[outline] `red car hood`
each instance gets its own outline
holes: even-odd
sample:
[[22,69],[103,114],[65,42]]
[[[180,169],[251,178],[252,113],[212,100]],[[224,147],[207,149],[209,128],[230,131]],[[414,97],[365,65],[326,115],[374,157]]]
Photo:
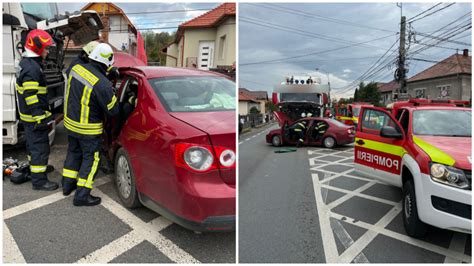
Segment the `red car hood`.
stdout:
[[417,137],[428,143],[433,146],[439,149],[450,156],[455,160],[455,167],[463,169],[471,170],[472,166],[471,161],[471,144],[472,142],[471,137],[455,137],[433,136],[421,136],[417,135]]

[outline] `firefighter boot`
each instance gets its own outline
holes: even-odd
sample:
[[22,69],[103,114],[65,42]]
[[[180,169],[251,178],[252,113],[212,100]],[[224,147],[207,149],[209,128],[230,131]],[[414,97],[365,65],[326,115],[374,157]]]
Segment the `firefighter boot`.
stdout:
[[46,181],[44,184],[40,185],[33,185],[33,190],[37,190],[50,191],[56,190],[59,186],[56,182]]
[[76,190],[73,202],[74,207],[75,206],[92,206],[99,205],[101,202],[101,198],[90,195],[90,189],[84,187],[80,187]]
[[62,181],[63,195],[65,196],[69,196],[75,189],[76,191],[77,185],[77,181],[74,179],[73,179],[62,177]]

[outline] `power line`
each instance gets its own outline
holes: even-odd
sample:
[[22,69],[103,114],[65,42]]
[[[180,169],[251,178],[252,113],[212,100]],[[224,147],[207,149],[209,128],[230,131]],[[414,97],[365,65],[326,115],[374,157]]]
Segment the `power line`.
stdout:
[[[436,36],[431,35],[419,32],[415,32],[415,34],[425,37],[434,39],[439,40],[440,40],[442,39]],[[445,40],[448,42],[454,43],[456,44],[469,46],[470,44],[463,42],[456,41],[452,40]]]
[[[241,16],[239,16],[239,21],[249,23],[260,26],[279,30],[307,37],[312,37],[318,39],[328,40],[329,41],[343,43],[348,44],[359,45],[355,43],[354,42],[338,38],[320,34],[306,31],[300,29],[284,26],[277,24],[272,23],[263,21],[260,21],[253,18],[249,18]],[[376,46],[370,45],[363,45],[362,46],[379,48],[381,48]]]
[[445,9],[455,4],[456,3],[450,3],[452,4],[448,4],[448,5],[441,8],[430,13],[425,15],[422,17],[412,20],[409,21],[409,23],[412,23],[419,20],[427,17],[432,15]]
[[441,2],[439,3],[438,3],[428,9],[423,11],[416,15],[408,19],[408,21],[412,20],[417,17],[431,10],[437,6],[441,5],[443,3]]
[[351,26],[364,28],[382,31],[387,32],[391,32],[396,33],[396,31],[378,28],[365,25],[356,23],[349,21],[333,18],[323,16],[310,13],[303,10],[293,9],[294,8],[284,7],[279,5],[273,4],[271,6],[267,5],[257,4],[248,4],[250,5],[257,6],[268,9],[272,9],[280,12],[297,15],[297,16],[302,17],[310,18],[311,19],[322,20],[339,24]]
[[[348,46],[337,47],[337,48],[332,49],[313,52],[305,54],[298,55],[296,56],[286,57],[275,59],[259,61],[247,63],[240,63],[239,66],[255,65],[259,65],[273,62],[282,61],[287,61],[298,58],[307,57],[313,55],[315,55],[327,53],[344,49],[351,47],[353,47],[352,45],[348,45]],[[372,42],[390,37],[391,37],[395,35],[391,34],[390,35],[362,42],[358,43],[360,44]]]
[[208,8],[206,9],[195,9],[173,10],[157,11],[153,11],[135,12],[126,12],[126,15],[133,15],[154,14],[171,13],[191,12],[196,11],[208,11],[212,10]]

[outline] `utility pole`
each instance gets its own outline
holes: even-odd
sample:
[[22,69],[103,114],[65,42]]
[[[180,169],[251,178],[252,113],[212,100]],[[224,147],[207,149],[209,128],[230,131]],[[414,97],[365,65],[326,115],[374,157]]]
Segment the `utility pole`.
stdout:
[[407,91],[406,88],[406,71],[405,67],[406,53],[405,45],[406,39],[406,17],[401,15],[400,32],[399,57],[398,60],[398,67],[396,71],[395,76],[396,79],[399,83],[399,87],[396,91],[394,96],[396,96],[399,100],[401,95],[406,96]]

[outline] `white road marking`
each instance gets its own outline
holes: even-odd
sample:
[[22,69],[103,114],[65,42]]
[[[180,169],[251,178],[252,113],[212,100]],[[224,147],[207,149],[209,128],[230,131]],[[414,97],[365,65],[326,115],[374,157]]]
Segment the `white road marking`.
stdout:
[[26,263],[25,259],[18,246],[8,227],[4,221],[3,226],[3,263],[22,263],[22,264]]
[[[363,235],[350,247],[343,252],[339,258],[341,263],[349,263],[359,254],[363,251],[372,240],[376,237],[378,233],[372,230],[369,230]],[[382,229],[386,226],[397,216],[401,209],[401,204],[397,205],[399,206],[395,206],[377,222],[374,226],[376,228]]]
[[[393,205],[391,206],[397,205],[397,203],[392,201],[379,198],[361,193],[355,190],[354,191],[350,191],[345,189],[340,188],[331,186],[330,185],[322,184],[321,187],[344,193],[349,194],[353,196],[356,196],[370,200],[382,203],[389,205]],[[369,187],[373,185],[372,183]]]
[[156,248],[171,260],[178,263],[200,263],[199,261],[158,232],[171,224],[173,224],[162,216],[149,223],[146,223],[131,213],[123,206],[116,202],[103,192],[97,191],[98,196],[102,197],[102,206],[106,208],[121,220],[132,228],[144,239],[155,245]]
[[[333,219],[335,220],[331,220],[331,224],[334,233],[346,250],[349,247],[354,244],[354,242],[352,238],[345,229],[342,225],[340,221]],[[361,252],[354,260],[355,263],[370,263],[370,262],[367,258],[363,252]]]
[[[5,220],[22,214],[33,210],[53,203],[66,198],[74,195],[74,193],[68,196],[63,196],[61,187],[58,192],[41,198],[36,200],[19,205],[3,211],[3,219]],[[106,184],[112,180],[107,176],[106,176],[96,180],[93,186],[97,187],[101,185]]]
[[108,244],[93,252],[82,258],[75,263],[85,263],[90,264],[107,263],[111,261],[125,252],[129,250],[144,240],[140,235],[138,231],[134,230]]
[[[449,250],[464,253],[464,248],[466,244],[467,238],[466,234],[462,234],[454,231],[449,248]],[[446,256],[444,263],[461,263],[462,261],[458,259],[456,259],[452,257]]]
[[318,174],[312,174],[313,187],[315,195],[316,203],[316,207],[318,211],[319,222],[323,245],[326,263],[334,263],[338,262],[338,254],[337,247],[335,242],[334,235],[330,223],[330,210],[323,201],[322,199],[319,177],[318,179]]
[[[471,257],[462,253],[447,249],[440,246],[436,245],[414,238],[410,237],[406,235],[395,232],[385,228],[376,227],[373,225],[366,223],[362,221],[358,220],[355,225],[375,232],[395,239],[436,253],[449,257],[456,258],[460,258],[464,262],[471,262]],[[346,222],[354,218],[345,216],[335,213],[331,213],[332,217],[338,220],[341,220],[345,218]]]

